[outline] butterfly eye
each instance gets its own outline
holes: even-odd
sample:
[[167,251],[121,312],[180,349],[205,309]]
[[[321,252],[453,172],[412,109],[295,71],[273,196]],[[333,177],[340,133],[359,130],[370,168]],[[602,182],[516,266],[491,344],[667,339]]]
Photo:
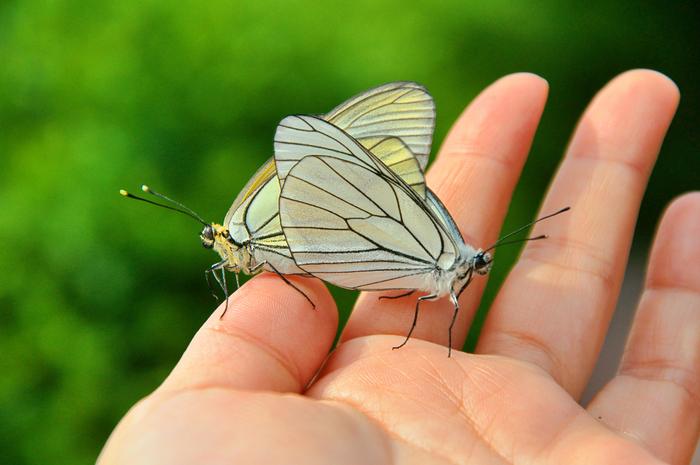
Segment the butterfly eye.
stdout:
[[487,252],[482,252],[474,257],[473,268],[474,266],[474,271],[481,275],[485,275],[489,272],[492,265],[492,256]]
[[200,235],[203,247],[207,248],[209,249],[213,247],[214,239],[213,229],[211,225],[206,225],[202,231]]

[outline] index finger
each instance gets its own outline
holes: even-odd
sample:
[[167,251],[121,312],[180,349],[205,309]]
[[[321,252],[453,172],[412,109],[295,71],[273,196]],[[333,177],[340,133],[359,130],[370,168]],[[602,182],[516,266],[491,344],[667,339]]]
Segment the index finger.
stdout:
[[338,316],[334,301],[319,280],[289,277],[316,305],[315,311],[303,295],[274,274],[264,273],[250,280],[231,296],[225,316],[220,319],[224,303],[210,317],[193,338],[180,360],[159,390],[197,389],[215,387],[244,390],[262,390],[284,392],[301,392],[327,356],[335,336]]

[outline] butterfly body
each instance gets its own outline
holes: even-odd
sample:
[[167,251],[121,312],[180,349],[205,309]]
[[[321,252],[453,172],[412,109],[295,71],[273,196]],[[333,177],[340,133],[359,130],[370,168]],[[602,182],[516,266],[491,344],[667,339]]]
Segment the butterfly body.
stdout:
[[213,223],[204,227],[200,236],[203,247],[212,249],[219,254],[222,260],[221,267],[228,271],[235,273],[242,272],[249,275],[261,270],[262,268],[255,259],[255,252],[251,243],[241,243],[237,242],[232,238],[228,229],[220,224]]

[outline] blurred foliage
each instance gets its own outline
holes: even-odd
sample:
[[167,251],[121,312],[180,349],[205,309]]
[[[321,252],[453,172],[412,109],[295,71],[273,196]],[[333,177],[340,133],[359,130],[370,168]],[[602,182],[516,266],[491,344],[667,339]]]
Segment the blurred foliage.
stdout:
[[[698,90],[697,3],[575,2],[444,1],[440,2],[362,1],[335,4],[305,1],[265,2],[191,1],[3,0],[0,4],[0,265],[0,354],[0,463],[70,465],[93,462],[108,434],[130,405],[158,385],[214,306],[201,272],[218,258],[199,246],[199,227],[187,218],[125,200],[116,193],[122,187],[136,189],[143,181],[186,203],[208,219],[220,221],[234,197],[255,169],[270,155],[276,122],[289,113],[322,113],[363,89],[394,80],[415,80],[429,87],[438,105],[436,148],[457,116],[478,91],[504,74],[530,70],[550,80],[550,100],[504,230],[508,230],[532,218],[577,118],[595,91],[621,70],[646,66],[667,73],[682,88],[683,100],[651,182],[640,217],[637,250],[645,249],[663,206],[674,196],[699,185]],[[502,250],[489,285],[489,300],[518,252]],[[355,296],[336,289],[345,316]]]

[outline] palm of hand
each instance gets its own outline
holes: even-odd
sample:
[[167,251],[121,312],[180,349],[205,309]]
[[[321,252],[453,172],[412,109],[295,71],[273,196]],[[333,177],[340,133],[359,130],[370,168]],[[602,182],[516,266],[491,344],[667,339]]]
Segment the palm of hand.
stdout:
[[[474,355],[455,351],[449,359],[444,344],[452,306],[443,301],[425,303],[413,339],[399,351],[390,348],[402,340],[412,316],[415,297],[378,303],[376,295],[362,295],[335,351],[325,360],[337,329],[337,313],[328,292],[315,280],[295,280],[316,303],[318,312],[311,311],[305,299],[275,276],[264,274],[250,281],[233,296],[224,320],[216,312],[194,338],[183,357],[161,387],[134,407],[115,430],[100,458],[100,464],[300,463],[309,464],[625,464],[688,463],[700,431],[700,268],[687,265],[700,262],[700,195],[690,194],[675,201],[664,216],[651,255],[645,289],[618,375],[585,408],[577,402],[596,360],[619,291],[636,214],[648,175],[678,101],[677,89],[666,78],[649,71],[633,71],[616,78],[596,97],[581,121],[544,204],[545,213],[571,204],[569,218],[546,225],[550,240],[529,244],[494,301]],[[486,244],[496,236],[544,106],[547,86],[538,77],[520,74],[500,79],[473,102],[453,128],[427,178],[449,209],[470,244]],[[485,283],[478,279],[462,297],[454,336],[455,346],[461,346]],[[463,199],[476,199],[467,212]],[[469,181],[489,179],[491,184]]]
[[[208,388],[189,390],[148,400],[133,412],[131,417],[146,417],[136,431],[150,431],[145,450],[131,450],[128,463],[214,463],[395,464],[500,464],[657,463],[639,445],[607,428],[589,414],[543,370],[523,362],[505,357],[455,353],[448,359],[442,346],[415,340],[397,353],[390,348],[398,338],[386,336],[370,336],[342,343],[326,373],[317,380],[305,396]],[[183,426],[194,433],[183,436]]]
[[[358,425],[355,443],[346,443],[348,436],[334,437],[335,442],[347,448],[347,463],[415,464],[492,463],[578,463],[575,458],[586,448],[585,458],[593,463],[605,463],[592,458],[611,457],[611,446],[620,452],[644,455],[631,441],[619,437],[597,422],[543,370],[529,364],[506,357],[455,353],[452,359],[447,358],[443,347],[412,340],[398,355],[390,349],[396,338],[370,337],[340,346],[338,358],[329,367],[330,373],[319,379],[309,393],[313,397],[338,403],[341,411]],[[364,415],[348,414],[345,406],[350,406]],[[324,463],[339,463],[329,456]]]

